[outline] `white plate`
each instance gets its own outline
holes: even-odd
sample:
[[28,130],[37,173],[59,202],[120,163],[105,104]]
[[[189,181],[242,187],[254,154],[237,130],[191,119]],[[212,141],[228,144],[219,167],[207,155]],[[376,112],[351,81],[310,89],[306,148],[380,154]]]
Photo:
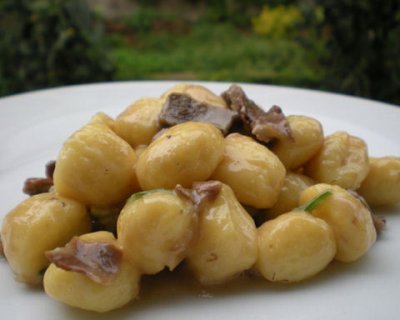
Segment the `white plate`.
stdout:
[[[291,286],[272,285],[260,279],[253,280],[247,285],[242,281],[228,286],[224,289],[201,289],[187,285],[176,277],[163,277],[147,281],[139,300],[120,310],[103,315],[99,315],[72,309],[50,299],[40,290],[35,290],[15,281],[4,259],[0,259],[0,309],[1,319],[121,319],[307,319],[400,319],[400,207],[384,211],[387,218],[387,227],[382,237],[364,258],[353,264],[333,264],[319,276],[307,282]],[[75,86],[23,94],[0,99],[0,219],[25,197],[20,190],[26,177],[43,176],[45,163],[56,156],[64,140],[100,110],[114,117],[134,100],[144,96],[157,96],[176,83],[170,82],[125,82],[117,83]],[[400,156],[400,108],[363,99],[312,91],[281,87],[243,84],[243,88],[250,97],[264,107],[269,107],[274,104],[280,105],[286,114],[304,114],[320,119],[327,134],[337,130],[345,130],[364,139],[368,143],[370,154],[375,156],[392,155]],[[204,83],[209,88],[218,94],[228,87],[228,83]]]

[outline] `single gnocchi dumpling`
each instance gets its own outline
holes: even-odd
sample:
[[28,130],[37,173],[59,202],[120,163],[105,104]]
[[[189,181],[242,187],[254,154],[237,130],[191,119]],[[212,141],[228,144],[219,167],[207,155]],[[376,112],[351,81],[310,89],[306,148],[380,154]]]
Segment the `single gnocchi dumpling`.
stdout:
[[89,124],[93,124],[96,125],[96,124],[100,125],[104,125],[108,127],[108,128],[112,128],[114,125],[114,121],[111,117],[106,114],[102,112],[100,112],[96,114],[90,119]]
[[166,130],[147,147],[142,153],[137,162],[136,169],[137,176],[140,186],[144,190],[148,190],[160,188],[166,188],[173,189],[178,183],[189,188],[194,181],[204,181],[209,178],[221,160],[223,155],[224,141],[222,134],[217,128],[210,124],[202,122],[188,122],[176,125]]
[[309,278],[315,275],[324,269],[333,259],[336,253],[336,247],[334,234],[331,228],[324,220],[314,217],[303,211],[293,211],[283,214],[276,218],[268,221],[258,228],[258,259],[256,264],[256,268],[261,275],[269,281],[278,282],[298,282]]
[[194,244],[190,248],[187,259],[189,266],[200,283],[207,285],[222,283],[228,280],[234,276],[252,267],[257,258],[257,234],[254,222],[250,216],[241,205],[236,198],[232,190],[229,186],[222,184],[221,188],[214,200],[207,201],[203,204],[199,213],[199,233]]
[[310,178],[302,174],[291,172],[287,172],[284,180],[283,185],[279,194],[278,199],[274,206],[266,210],[267,218],[272,218],[276,217],[281,214],[289,212],[298,206],[299,197],[302,191],[314,184],[314,181]]
[[283,139],[280,139],[274,143],[271,149],[279,158],[285,166],[287,170],[294,170],[302,166],[308,161],[319,151],[323,144],[324,140],[323,130],[320,122],[313,118],[299,115],[289,115],[287,118],[291,131],[291,137],[287,137]]
[[339,186],[324,184],[316,184],[304,190],[301,194],[299,200],[299,204],[303,205],[321,193],[328,191],[333,193],[310,212],[311,214],[326,221],[332,228],[334,232],[337,249],[335,259],[344,262],[352,262],[357,260],[363,256],[375,242],[377,236],[371,213],[367,207],[357,198]]
[[189,202],[178,196],[173,190],[153,190],[155,191],[143,192],[133,195],[127,202],[121,212],[117,224],[117,228],[118,240],[122,247],[128,259],[144,274],[155,274],[167,267],[172,271],[184,258],[188,247],[195,233],[196,219],[192,206]]
[[400,203],[400,157],[388,156],[387,157],[375,158],[370,158],[370,169],[368,174],[357,191],[366,200],[369,205],[374,206],[395,205]]
[[56,162],[56,167],[54,173],[54,185],[56,192],[62,196],[74,199],[88,206],[101,207],[111,207],[116,205],[123,201],[132,193],[138,189],[138,185],[135,172],[135,167],[136,157],[135,152],[128,143],[118,136],[106,125],[99,122],[95,122],[86,125],[71,136],[64,144],[58,155]]
[[174,86],[161,95],[161,99],[166,100],[170,93],[181,93],[186,94],[190,96],[197,101],[224,108],[228,108],[227,107],[226,103],[222,97],[215,94],[205,87],[200,85],[181,83],[183,84],[178,84]]
[[358,137],[352,136],[345,132],[337,132],[330,135],[325,138],[323,146],[313,159],[306,164],[305,173],[316,181],[325,183],[338,185],[345,189],[357,189],[368,174],[369,166],[368,152],[366,143]]
[[90,231],[91,225],[85,206],[75,201],[58,196],[53,193],[43,193],[31,197],[25,200],[7,214],[3,222],[1,232],[1,236],[4,253],[11,268],[16,276],[17,280],[31,284],[39,284],[42,280],[43,274],[49,263],[44,254],[46,251],[65,244],[75,235],[79,235]]
[[220,181],[230,186],[233,190],[240,203],[259,208],[268,208],[273,206],[277,200],[284,181],[286,171],[285,168],[276,155],[275,155],[267,148],[249,137],[234,132],[226,137],[224,143],[224,154],[222,160],[212,175],[212,179]]
[[154,135],[161,129],[158,121],[158,117],[164,102],[162,99],[152,98],[143,98],[136,101],[120,114],[116,119],[113,126],[114,131],[134,148],[140,145],[148,145],[151,141]]
[[86,310],[98,312],[107,312],[118,308],[128,303],[138,295],[140,276],[139,272],[129,263],[111,232],[100,231],[86,234],[74,239],[64,248],[58,248],[47,253],[48,258],[52,261],[44,276],[44,288],[47,294],[54,299],[71,306]]

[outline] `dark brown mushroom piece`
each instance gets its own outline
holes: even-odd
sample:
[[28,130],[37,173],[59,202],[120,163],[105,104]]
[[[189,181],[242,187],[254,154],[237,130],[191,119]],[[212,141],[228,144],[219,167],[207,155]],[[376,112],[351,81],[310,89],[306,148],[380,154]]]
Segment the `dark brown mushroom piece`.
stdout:
[[236,119],[238,118],[237,112],[198,101],[186,94],[177,93],[173,93],[168,96],[159,116],[159,122],[161,126],[167,127],[189,121],[203,122],[207,122],[212,124],[221,130],[224,135],[226,135]]
[[260,142],[268,143],[277,139],[293,139],[289,124],[280,107],[274,105],[266,112],[253,101],[247,97],[245,93],[241,87],[237,85],[232,85],[228,90],[222,93],[222,96],[230,109],[238,113],[240,118],[242,121],[246,130]]
[[49,161],[46,165],[45,169],[45,173],[47,178],[53,179],[53,175],[55,170],[56,162],[57,161],[51,160],[53,161]]
[[214,201],[220,193],[222,186],[221,182],[217,181],[209,180],[211,181],[199,182],[194,182],[191,189],[182,187],[181,185],[178,185],[174,188],[177,195],[185,198],[191,201],[197,214],[201,211],[205,204]]
[[49,178],[29,178],[25,180],[23,188],[23,192],[28,195],[31,196],[43,193],[48,192],[53,185],[53,180]]
[[74,237],[66,246],[54,249],[45,253],[47,259],[58,267],[67,271],[71,271],[81,273],[98,283],[109,283],[114,279],[119,270],[119,266],[122,259],[122,250],[113,244],[106,242],[88,242],[80,240],[78,237]]
[[53,185],[53,176],[55,168],[56,162],[54,161],[50,161],[46,164],[45,171],[46,177],[42,178],[43,177],[37,178],[38,177],[31,178],[27,178],[24,183],[23,190],[24,193],[30,196],[36,195],[37,194],[49,192],[50,189]]

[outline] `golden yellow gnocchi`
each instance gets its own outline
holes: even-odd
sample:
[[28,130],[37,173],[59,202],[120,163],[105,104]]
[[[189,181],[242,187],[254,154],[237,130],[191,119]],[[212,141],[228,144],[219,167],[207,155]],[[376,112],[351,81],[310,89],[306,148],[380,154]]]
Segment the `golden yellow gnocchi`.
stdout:
[[287,172],[280,192],[277,200],[273,207],[272,207],[265,211],[267,215],[270,219],[279,215],[290,211],[297,207],[300,194],[303,190],[314,184],[314,181],[310,178],[302,174],[298,173],[291,172]]
[[287,137],[279,140],[273,144],[271,149],[279,158],[285,166],[287,170],[294,170],[302,166],[308,161],[319,151],[323,144],[324,140],[323,130],[320,122],[313,118],[299,115],[292,115],[287,117],[291,131],[291,137]]
[[158,120],[158,116],[162,108],[164,102],[162,99],[150,98],[143,98],[136,101],[120,114],[117,117],[113,125],[114,131],[134,148],[140,145],[148,145],[151,141],[154,135],[161,129]]
[[138,189],[138,185],[135,172],[136,157],[135,152],[128,143],[119,137],[106,125],[97,122],[88,124],[73,134],[64,144],[57,157],[56,166],[54,173],[54,185],[56,192],[62,196],[74,199],[86,205],[98,207],[108,207],[116,205],[123,201],[133,192]]
[[257,256],[257,239],[256,228],[253,220],[237,200],[231,188],[226,185],[222,185],[220,192],[213,201],[206,202],[202,207],[199,216],[199,233],[195,241],[189,250],[187,259],[189,266],[200,283],[207,285],[221,283],[226,281],[232,277],[252,267],[256,260]]
[[356,191],[362,196],[363,196],[369,205],[374,206],[394,205],[400,203],[400,157],[389,156],[385,157],[375,158],[370,158],[369,164],[370,164],[368,174],[361,184],[360,188]]
[[266,222],[258,229],[258,256],[256,268],[261,275],[268,280],[274,282],[297,282],[310,278],[324,269],[333,259],[336,253],[336,245],[333,231],[329,225],[323,220],[312,216],[306,212],[302,211],[293,211],[285,213],[274,219]]
[[376,241],[376,232],[370,211],[362,202],[347,191],[337,185],[317,184],[306,189],[301,193],[299,201],[301,205],[306,203],[319,194],[328,191],[332,192],[331,196],[319,204],[315,209],[311,211],[311,214],[326,221],[332,227],[335,237],[337,249],[335,259],[344,262],[350,262],[355,261],[364,255]]
[[315,157],[305,165],[305,173],[316,181],[325,183],[338,185],[346,189],[357,189],[368,174],[369,166],[368,152],[366,143],[358,137],[352,136],[345,132],[340,131],[332,134],[326,137],[322,147]]
[[65,244],[75,235],[89,232],[91,227],[89,218],[85,207],[81,204],[73,200],[57,196],[55,193],[43,193],[31,197],[25,200],[7,214],[3,222],[1,232],[1,237],[4,253],[11,268],[16,276],[17,280],[31,284],[40,284],[42,280],[43,274],[49,263],[44,254],[46,251]]
[[172,270],[184,259],[189,245],[194,235],[195,231],[196,216],[193,213],[191,204],[178,196],[171,190],[154,191],[141,193],[132,196],[127,202],[122,210],[118,219],[117,226],[118,241],[123,248],[128,259],[144,274],[155,274],[167,267]]
[[133,300],[139,294],[139,287],[140,275],[136,268],[130,264],[118,246],[117,242],[112,234],[108,232],[101,231],[83,235],[69,243],[67,249],[56,249],[49,253],[50,258],[54,261],[47,270],[44,276],[44,288],[47,294],[54,299],[71,306],[86,310],[98,312],[106,312],[119,308]]
[[267,148],[249,137],[241,135],[237,133],[233,133],[225,138],[224,147],[224,152],[222,160],[212,175],[212,179],[220,181],[230,186],[233,190],[239,202],[258,208],[268,208],[273,206],[277,200],[284,181],[286,170],[278,158]]
[[144,190],[148,190],[160,188],[174,188],[178,183],[189,188],[194,181],[204,181],[209,178],[223,157],[224,140],[220,131],[212,125],[204,122],[186,122],[172,127],[166,130],[147,147],[143,152],[137,162],[136,169],[137,176],[140,186]]

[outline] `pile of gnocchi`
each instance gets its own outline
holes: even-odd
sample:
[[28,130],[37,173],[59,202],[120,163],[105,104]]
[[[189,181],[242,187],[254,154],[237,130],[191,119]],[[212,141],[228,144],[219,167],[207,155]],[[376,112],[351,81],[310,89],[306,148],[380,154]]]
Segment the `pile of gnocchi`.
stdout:
[[[141,275],[154,275],[165,269],[173,270],[182,263],[190,270],[194,278],[204,286],[224,283],[247,271],[269,281],[291,283],[306,280],[324,270],[333,260],[348,263],[358,260],[373,246],[384,221],[373,214],[370,208],[400,204],[400,157],[392,156],[373,158],[369,156],[366,143],[360,138],[341,131],[325,136],[320,122],[312,117],[301,115],[278,116],[279,125],[287,130],[285,134],[274,131],[275,125],[259,129],[259,111],[243,115],[247,103],[255,103],[245,96],[227,98],[224,94],[220,96],[199,85],[181,84],[171,88],[158,98],[144,98],[137,100],[114,119],[100,112],[65,141],[56,159],[54,171],[46,178],[49,188],[32,195],[5,215],[1,230],[1,241],[3,253],[17,280],[32,285],[42,285],[49,296],[70,306],[97,312],[105,312],[125,306],[139,295]],[[213,115],[230,109],[230,121],[242,117],[256,124],[252,127],[247,123],[222,131],[211,116],[203,121],[182,119],[167,127],[159,118],[172,95],[180,94],[194,106],[213,111]],[[238,103],[235,110],[230,104],[234,99]],[[266,140],[258,139],[272,132]]]

